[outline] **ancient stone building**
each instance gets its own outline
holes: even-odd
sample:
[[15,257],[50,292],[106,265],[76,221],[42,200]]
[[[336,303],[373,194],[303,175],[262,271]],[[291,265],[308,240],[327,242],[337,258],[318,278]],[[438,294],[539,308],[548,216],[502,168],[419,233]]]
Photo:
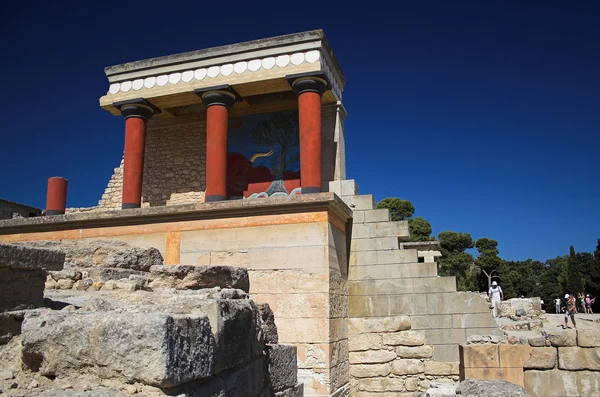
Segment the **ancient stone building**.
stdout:
[[168,265],[230,265],[248,268],[251,296],[256,302],[269,304],[275,315],[281,343],[297,346],[298,380],[303,383],[305,396],[368,396],[410,393],[427,388],[431,380],[458,381],[458,347],[471,334],[499,334],[487,304],[477,293],[457,293],[454,277],[437,277],[437,244],[411,244],[407,222],[392,222],[388,211],[375,209],[372,195],[359,195],[355,181],[346,179],[343,92],[346,80],[323,31],[312,31],[123,64],[105,69],[110,89],[100,100],[101,107],[124,120],[124,153],[114,153],[116,169],[97,208],[91,211],[21,220],[0,221],[0,241],[4,243],[53,240],[117,240],[142,248],[157,248]]
[[0,199],[0,219],[9,219],[27,217],[39,216],[43,212],[39,209],[26,205],[6,200]]

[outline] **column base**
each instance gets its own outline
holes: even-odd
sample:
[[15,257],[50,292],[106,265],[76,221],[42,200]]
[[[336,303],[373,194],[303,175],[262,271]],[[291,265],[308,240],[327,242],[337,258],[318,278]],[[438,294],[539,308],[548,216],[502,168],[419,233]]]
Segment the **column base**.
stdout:
[[318,193],[322,192],[322,188],[320,187],[302,187],[301,190],[302,194],[313,193]]
[[209,202],[224,201],[226,200],[226,197],[221,195],[209,195],[205,196],[205,202]]
[[65,213],[64,211],[58,210],[46,210],[46,215],[64,215]]
[[140,208],[141,206],[141,204],[135,203],[122,203],[122,209],[127,209]]

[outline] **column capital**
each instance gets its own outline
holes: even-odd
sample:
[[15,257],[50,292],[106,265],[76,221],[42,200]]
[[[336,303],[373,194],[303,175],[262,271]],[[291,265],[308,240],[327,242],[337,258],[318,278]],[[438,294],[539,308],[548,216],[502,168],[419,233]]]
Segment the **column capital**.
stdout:
[[220,85],[211,87],[196,89],[194,91],[195,94],[202,98],[203,103],[207,108],[213,105],[219,105],[224,106],[228,108],[232,107],[236,101],[240,101],[241,97],[237,93],[230,85]]
[[327,81],[324,73],[318,73],[311,72],[307,73],[296,74],[292,75],[288,75],[285,77],[292,88],[293,92],[297,95],[307,92],[315,92],[319,94],[319,95],[323,95],[324,93],[330,86]]
[[113,105],[121,111],[122,116],[126,119],[131,117],[140,118],[146,120],[150,119],[153,115],[162,112],[157,107],[153,105],[148,101],[142,98],[136,98],[138,99],[126,100],[127,101],[114,102]]

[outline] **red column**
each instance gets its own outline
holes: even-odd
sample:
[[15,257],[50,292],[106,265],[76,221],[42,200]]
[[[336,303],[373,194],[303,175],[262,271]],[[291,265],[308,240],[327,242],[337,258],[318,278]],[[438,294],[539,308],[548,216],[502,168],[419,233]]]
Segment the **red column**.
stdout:
[[139,208],[141,205],[145,144],[146,128],[147,120],[157,111],[145,101],[139,101],[123,104],[120,108],[122,114],[125,118],[125,135],[124,158],[122,204],[122,209]]
[[59,215],[65,213],[68,182],[65,178],[59,177],[52,177],[48,179],[47,195],[46,208],[46,215]]
[[209,91],[202,94],[203,103],[207,106],[207,132],[206,155],[206,185],[205,202],[209,202],[226,200],[227,196],[227,152],[228,130],[228,109],[234,104],[236,97],[234,93],[227,91]]
[[327,87],[327,83],[323,79],[316,77],[302,77],[292,82],[292,87],[294,91],[298,96],[299,128],[300,160],[301,182],[302,193],[314,193],[321,192],[322,188],[322,172],[321,167],[322,161],[321,156],[322,152],[321,135],[321,97]]

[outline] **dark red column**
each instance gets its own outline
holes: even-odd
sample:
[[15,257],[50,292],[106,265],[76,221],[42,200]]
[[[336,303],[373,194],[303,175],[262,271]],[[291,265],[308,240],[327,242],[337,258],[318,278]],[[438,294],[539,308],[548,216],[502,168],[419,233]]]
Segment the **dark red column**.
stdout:
[[219,91],[210,91],[202,93],[202,99],[207,108],[207,132],[206,155],[206,185],[205,202],[221,201],[227,199],[227,152],[228,130],[228,109],[234,104],[236,97],[234,93],[227,91]]
[[322,173],[321,166],[322,162],[321,157],[322,150],[321,135],[321,97],[327,87],[326,81],[317,77],[301,77],[292,82],[293,91],[298,95],[299,128],[300,157],[301,179],[301,185],[302,193],[317,193],[322,191]]
[[68,182],[65,178],[59,177],[52,177],[48,179],[47,195],[46,208],[46,215],[60,215],[65,213]]
[[138,100],[134,102],[122,104],[120,108],[122,114],[125,118],[125,135],[124,158],[122,204],[122,209],[139,208],[141,203],[144,160],[146,129],[147,121],[157,110],[144,100]]

